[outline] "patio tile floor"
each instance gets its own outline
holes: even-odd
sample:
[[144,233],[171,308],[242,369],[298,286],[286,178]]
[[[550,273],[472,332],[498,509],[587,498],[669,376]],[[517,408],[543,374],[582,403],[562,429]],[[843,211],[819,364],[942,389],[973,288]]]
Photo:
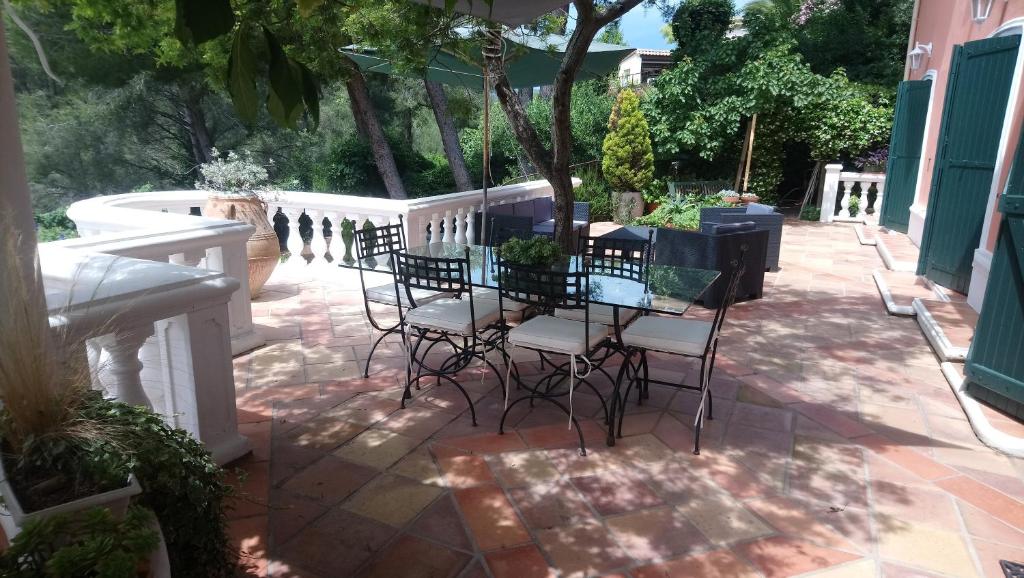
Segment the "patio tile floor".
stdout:
[[[239,417],[257,449],[237,465],[251,474],[229,525],[252,576],[361,576],[502,577],[616,575],[644,578],[658,576],[997,576],[999,557],[1024,557],[1024,464],[983,447],[974,437],[914,320],[887,316],[870,274],[883,266],[874,247],[859,245],[853,228],[786,221],[780,271],[767,274],[764,299],[735,306],[726,322],[713,386],[716,419],[706,424],[701,456],[692,455],[694,396],[657,386],[642,407],[629,400],[624,438],[614,448],[606,448],[597,397],[580,391],[575,404],[587,440],[588,456],[580,457],[564,414],[549,407],[515,409],[502,436],[496,433],[504,400],[496,379],[473,368],[459,377],[476,401],[479,427],[472,427],[464,398],[450,386],[426,384],[399,410],[403,361],[397,338],[371,365],[370,380],[352,374],[365,363],[367,332],[355,275],[317,261],[308,266],[296,258],[277,269],[264,295],[252,305],[269,345],[236,359]],[[652,354],[651,369],[662,377],[681,382],[694,367]],[[518,352],[523,375],[540,373],[535,359]],[[1008,432],[1021,424],[993,412]],[[688,315],[705,317],[709,313],[696,307]],[[595,380],[604,394],[611,385]]]

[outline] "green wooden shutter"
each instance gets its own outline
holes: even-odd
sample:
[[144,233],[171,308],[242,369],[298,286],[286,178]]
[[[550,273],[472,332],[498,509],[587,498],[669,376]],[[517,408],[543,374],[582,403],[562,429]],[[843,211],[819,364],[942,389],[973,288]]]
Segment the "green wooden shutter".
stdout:
[[965,294],[970,282],[974,250],[978,247],[992,181],[995,162],[1021,36],[1016,35],[969,42],[954,49],[932,182],[918,268],[918,272],[941,285]]
[[966,364],[966,372],[973,386],[979,386],[1017,403],[1005,404],[991,398],[986,399],[1023,418],[1024,398],[1024,134],[1016,150],[1013,167],[1006,190],[1000,200],[1001,221],[981,313]]
[[923,140],[931,89],[931,79],[921,81],[904,81],[900,83],[898,91],[886,173],[885,190],[879,220],[880,226],[906,233],[908,228],[910,213],[910,207],[913,202],[917,185]]

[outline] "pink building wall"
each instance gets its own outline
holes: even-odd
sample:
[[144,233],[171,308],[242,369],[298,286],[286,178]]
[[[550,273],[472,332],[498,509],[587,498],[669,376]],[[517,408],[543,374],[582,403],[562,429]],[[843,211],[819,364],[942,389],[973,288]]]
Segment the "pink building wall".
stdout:
[[[924,214],[930,189],[950,62],[953,46],[969,41],[991,37],[1008,23],[1024,25],[1024,0],[993,0],[991,12],[986,22],[975,24],[970,17],[971,0],[918,0],[915,4],[916,16],[910,39],[910,49],[918,43],[933,45],[931,57],[925,59],[918,70],[907,69],[906,80],[919,80],[934,74],[932,104],[928,120],[922,156],[922,168],[911,218],[911,238],[915,237],[914,230],[915,212],[918,219]],[[996,180],[1000,191],[1005,187],[1016,145],[1020,137],[1024,116],[1024,91],[1019,90],[1019,77],[1017,86],[1011,89],[1011,101],[1007,104],[1011,115],[1009,136],[997,162]],[[999,219],[998,210],[994,206],[988,228],[980,245],[989,252],[994,248]]]

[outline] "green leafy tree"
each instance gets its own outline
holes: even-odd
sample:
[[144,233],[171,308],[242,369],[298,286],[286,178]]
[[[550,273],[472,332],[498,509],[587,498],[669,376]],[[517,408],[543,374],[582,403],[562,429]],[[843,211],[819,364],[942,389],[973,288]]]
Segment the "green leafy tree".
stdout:
[[625,89],[620,92],[608,122],[608,133],[604,140],[603,149],[602,169],[605,177],[616,191],[643,191],[650,183],[654,175],[653,152],[648,124],[639,105],[639,99],[634,91]]
[[729,28],[734,14],[733,0],[687,0],[680,5],[673,15],[670,28],[672,36],[679,46],[675,52],[677,58],[702,54],[718,44]]

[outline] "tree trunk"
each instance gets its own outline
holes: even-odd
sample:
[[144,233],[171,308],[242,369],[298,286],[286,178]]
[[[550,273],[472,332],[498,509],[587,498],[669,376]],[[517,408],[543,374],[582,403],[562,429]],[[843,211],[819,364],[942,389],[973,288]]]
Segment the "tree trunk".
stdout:
[[471,190],[475,188],[467,168],[456,129],[448,108],[447,98],[443,86],[439,83],[425,79],[424,84],[440,133],[445,153],[455,181],[457,190],[462,191]]
[[392,153],[391,149],[372,104],[366,82],[361,72],[353,70],[346,81],[346,86],[350,98],[352,111],[358,127],[361,123],[366,131],[378,172],[382,179],[391,199],[408,199],[407,194]]
[[359,99],[356,97],[355,92],[350,84],[346,82],[346,88],[349,98],[350,109],[352,111],[358,138],[364,142],[369,141],[369,130],[365,121],[366,114],[359,105]]
[[182,102],[182,107],[180,112],[190,143],[193,159],[197,165],[207,163],[212,160],[211,149],[215,146],[202,109],[202,101],[205,90],[191,86],[181,86],[180,91]]

